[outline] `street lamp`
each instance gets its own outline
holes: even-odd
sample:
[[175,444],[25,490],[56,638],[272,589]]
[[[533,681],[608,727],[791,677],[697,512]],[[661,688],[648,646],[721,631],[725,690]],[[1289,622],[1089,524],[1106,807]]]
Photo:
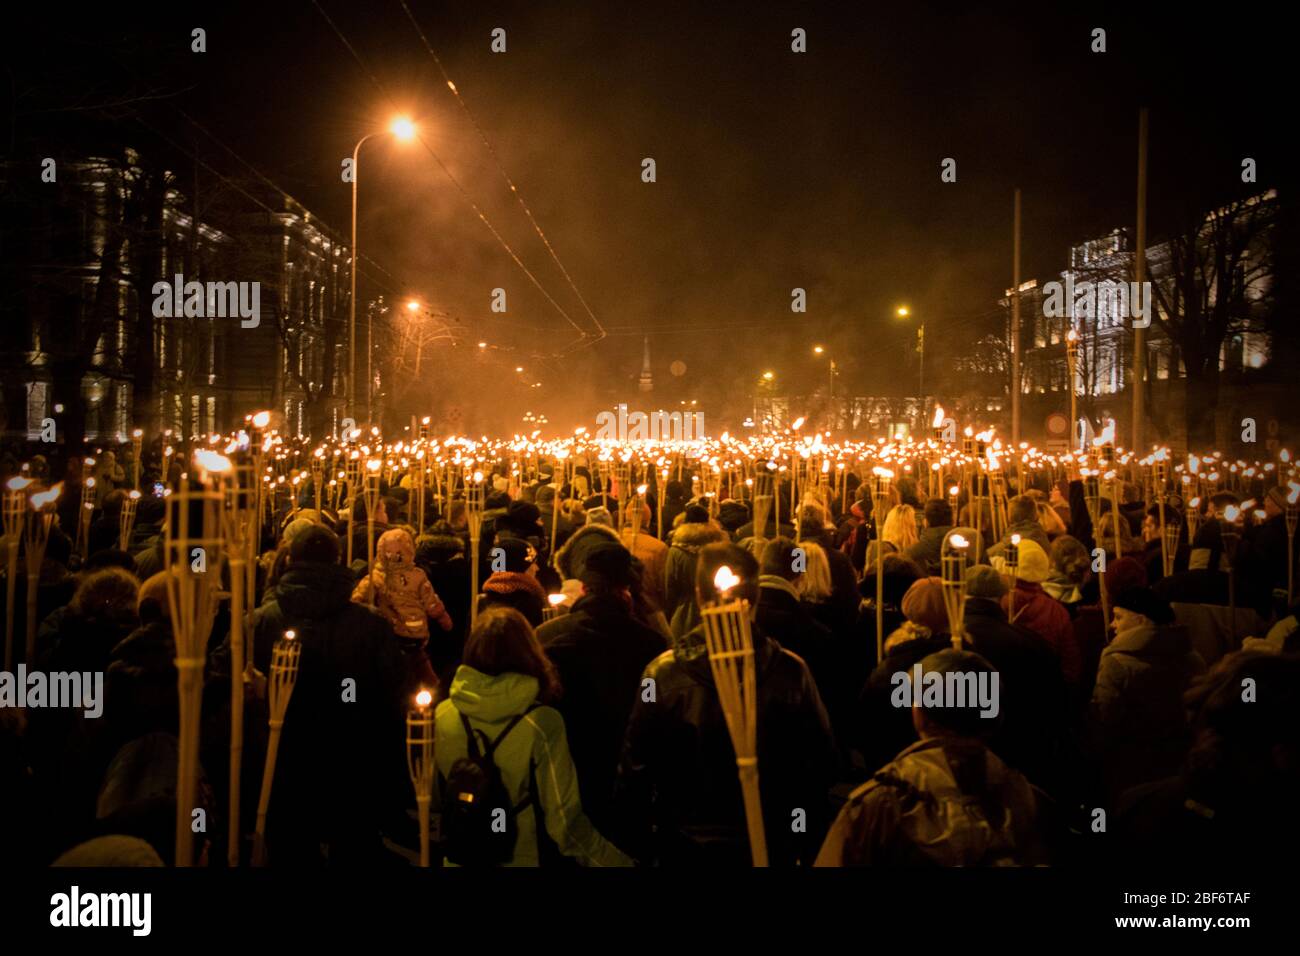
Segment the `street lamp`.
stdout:
[[[828,428],[833,428],[834,422],[834,380],[837,373],[837,365],[834,359],[830,357],[829,366],[828,395]],[[820,356],[825,354],[826,350],[822,345],[815,345],[813,348],[813,354]]]
[[[359,172],[359,152],[362,145],[371,138],[387,133],[406,143],[416,136],[416,127],[408,117],[399,117],[394,119],[387,130],[372,132],[362,137],[356,144],[352,157],[351,253],[349,314],[348,410],[352,416],[356,416],[356,285],[360,259],[357,238],[357,211]],[[367,414],[370,408],[370,381],[367,386]],[[367,335],[369,340],[370,330],[370,321],[368,317]]]
[[1074,442],[1073,435],[1077,425],[1076,368],[1079,336],[1077,330],[1072,327],[1067,334],[1066,341],[1066,352],[1069,382],[1071,444],[1073,447]]

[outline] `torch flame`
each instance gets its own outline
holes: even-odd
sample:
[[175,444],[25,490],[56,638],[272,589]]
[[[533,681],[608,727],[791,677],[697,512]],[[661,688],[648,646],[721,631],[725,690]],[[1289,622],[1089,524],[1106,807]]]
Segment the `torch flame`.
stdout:
[[6,484],[7,488],[12,491],[22,491],[32,483],[32,479],[17,477],[13,477]]
[[426,689],[421,689],[415,697],[416,706],[422,710],[428,708],[432,702],[432,693]]
[[548,595],[548,600],[552,607],[557,607],[565,602],[565,595],[561,593],[553,593]]
[[252,419],[253,425],[259,429],[267,427],[270,421],[270,411],[263,411],[255,414]]
[[801,416],[794,421],[792,425],[792,430],[797,430],[802,427],[805,421],[805,418]]
[[729,566],[721,565],[716,573],[713,582],[715,587],[721,595],[726,596],[728,592],[741,583],[741,579],[733,573]]
[[207,472],[222,473],[230,471],[232,467],[230,460],[222,454],[206,449],[199,449],[194,454],[194,461],[200,469]]
[[44,492],[35,493],[30,497],[30,501],[33,508],[39,511],[47,505],[53,504],[60,497],[62,490],[62,483],[59,483],[48,490]]
[[942,426],[945,414],[944,409],[941,405],[937,405],[932,422],[932,428],[937,429]]

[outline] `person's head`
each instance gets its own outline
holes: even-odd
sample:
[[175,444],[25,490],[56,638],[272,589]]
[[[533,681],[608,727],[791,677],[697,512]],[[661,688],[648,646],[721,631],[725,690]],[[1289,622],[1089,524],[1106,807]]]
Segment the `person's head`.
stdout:
[[1272,518],[1284,514],[1287,506],[1287,499],[1289,492],[1281,486],[1274,486],[1267,492],[1264,502],[1264,510],[1267,518]]
[[901,605],[902,612],[908,621],[926,628],[933,634],[947,633],[950,629],[943,592],[942,578],[935,576],[920,579],[914,582],[903,597]]
[[1113,600],[1113,626],[1117,636],[1138,628],[1163,626],[1173,623],[1174,615],[1171,606],[1147,587],[1132,587],[1116,595]]
[[1019,525],[1035,523],[1038,519],[1037,505],[1033,498],[1026,495],[1017,495],[1011,499],[1008,505],[1008,519],[1010,524]]
[[946,500],[940,497],[935,497],[927,500],[924,509],[924,520],[927,528],[938,528],[951,526],[953,521],[951,508]]
[[379,538],[376,544],[376,557],[385,571],[409,570],[414,567],[415,557],[415,543],[411,535],[404,529],[397,528],[384,532]]
[[1044,501],[1035,501],[1035,506],[1038,523],[1050,540],[1055,540],[1066,533],[1068,529],[1057,510]]
[[714,582],[719,570],[725,565],[740,581],[728,594],[729,599],[743,598],[753,606],[757,605],[759,569],[758,563],[751,553],[732,543],[717,543],[704,546],[699,553],[695,580],[697,601],[701,607],[716,601],[719,595]]
[[1118,595],[1132,588],[1145,588],[1149,585],[1145,567],[1143,563],[1134,557],[1124,557],[1108,563],[1103,574],[1108,593]]
[[114,548],[107,548],[95,552],[89,555],[80,568],[83,574],[106,568],[119,568],[135,575],[135,561],[130,553]]
[[108,567],[83,575],[69,604],[69,611],[82,620],[98,622],[113,627],[128,628],[134,626],[138,619],[139,583],[133,574],[119,567]]
[[1031,539],[1022,538],[1018,546],[1018,563],[1016,573],[1017,580],[1032,584],[1041,584],[1049,575],[1051,566],[1047,554],[1039,544]]
[[[905,556],[887,553],[883,560],[883,601],[886,606],[898,608],[910,587],[917,581],[925,576],[925,572],[917,562]],[[876,571],[873,564],[859,583],[859,592],[863,597],[874,600],[876,592]]]
[[1006,579],[993,568],[987,565],[976,565],[966,568],[964,586],[966,595],[970,598],[998,601],[1009,591]]
[[882,539],[894,545],[897,550],[904,551],[918,542],[918,534],[914,509],[909,504],[899,504],[889,511],[883,527]]
[[334,564],[338,562],[340,552],[338,535],[321,525],[314,525],[295,536],[289,550],[289,566],[310,562]]
[[537,639],[532,627],[518,610],[496,604],[479,614],[465,645],[462,664],[488,676],[499,676],[508,672],[536,678],[539,688],[537,700],[545,704],[553,703],[559,699],[561,689],[558,674]]
[[822,603],[830,597],[833,589],[829,560],[825,549],[815,541],[806,539],[799,542],[798,547],[803,549],[805,570],[796,583],[796,588],[801,599],[813,603]]
[[[777,537],[768,542],[763,552],[761,570],[762,575],[776,576],[792,582],[796,580],[802,572],[796,569],[795,552],[796,545],[791,539],[784,537]],[[806,562],[800,561],[799,566]]]
[[586,511],[586,524],[591,525],[601,525],[612,528],[614,524],[613,518],[608,508],[603,506],[598,505]]
[[1124,553],[1135,549],[1136,544],[1127,518],[1121,514],[1117,516],[1115,511],[1104,513],[1100,518],[1096,535],[1098,540],[1098,545],[1108,550],[1114,550],[1115,544],[1116,527],[1119,529],[1120,548]]
[[[982,656],[973,652],[946,649],[924,657],[920,662],[922,688],[913,688],[912,721],[918,736],[921,740],[954,735],[963,737],[986,738],[998,727],[1001,713],[998,698],[1000,689],[995,668]],[[924,687],[936,683],[943,688],[938,705],[931,703],[922,704]]]
[[686,505],[682,513],[682,519],[683,523],[705,524],[709,522],[709,513],[707,508],[701,505],[692,503]]
[[168,590],[168,571],[160,571],[150,577],[139,586],[137,612],[141,622],[146,624],[157,621],[169,621],[171,613],[170,598]]
[[621,544],[611,540],[598,543],[589,550],[579,577],[585,593],[595,595],[619,594],[628,590],[633,584],[633,557],[630,551]]
[[1050,560],[1052,569],[1059,577],[1064,578],[1069,584],[1079,587],[1086,583],[1091,567],[1091,558],[1087,549],[1078,539],[1068,535],[1063,535],[1052,542]]

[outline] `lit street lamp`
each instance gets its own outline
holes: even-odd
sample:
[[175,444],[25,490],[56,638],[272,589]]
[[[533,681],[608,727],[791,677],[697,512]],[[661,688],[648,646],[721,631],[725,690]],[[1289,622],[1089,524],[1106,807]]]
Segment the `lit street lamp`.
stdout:
[[[409,141],[415,137],[416,129],[412,121],[405,117],[397,117],[386,130],[373,132],[362,137],[355,146],[352,159],[351,255],[349,312],[349,360],[348,383],[348,414],[356,416],[356,297],[357,275],[360,260],[357,237],[357,209],[359,174],[359,150],[366,141],[384,133],[391,134],[400,141]],[[367,389],[367,412],[369,415],[369,402],[370,384],[368,380]],[[367,335],[369,339],[370,329],[368,317]]]

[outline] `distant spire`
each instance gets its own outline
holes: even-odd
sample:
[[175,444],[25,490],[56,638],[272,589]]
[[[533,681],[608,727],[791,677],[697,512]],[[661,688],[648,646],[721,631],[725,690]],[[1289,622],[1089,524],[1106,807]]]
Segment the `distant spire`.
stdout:
[[644,337],[643,356],[643,363],[639,381],[639,390],[642,392],[649,392],[653,390],[653,384],[650,361],[650,349],[648,336]]

